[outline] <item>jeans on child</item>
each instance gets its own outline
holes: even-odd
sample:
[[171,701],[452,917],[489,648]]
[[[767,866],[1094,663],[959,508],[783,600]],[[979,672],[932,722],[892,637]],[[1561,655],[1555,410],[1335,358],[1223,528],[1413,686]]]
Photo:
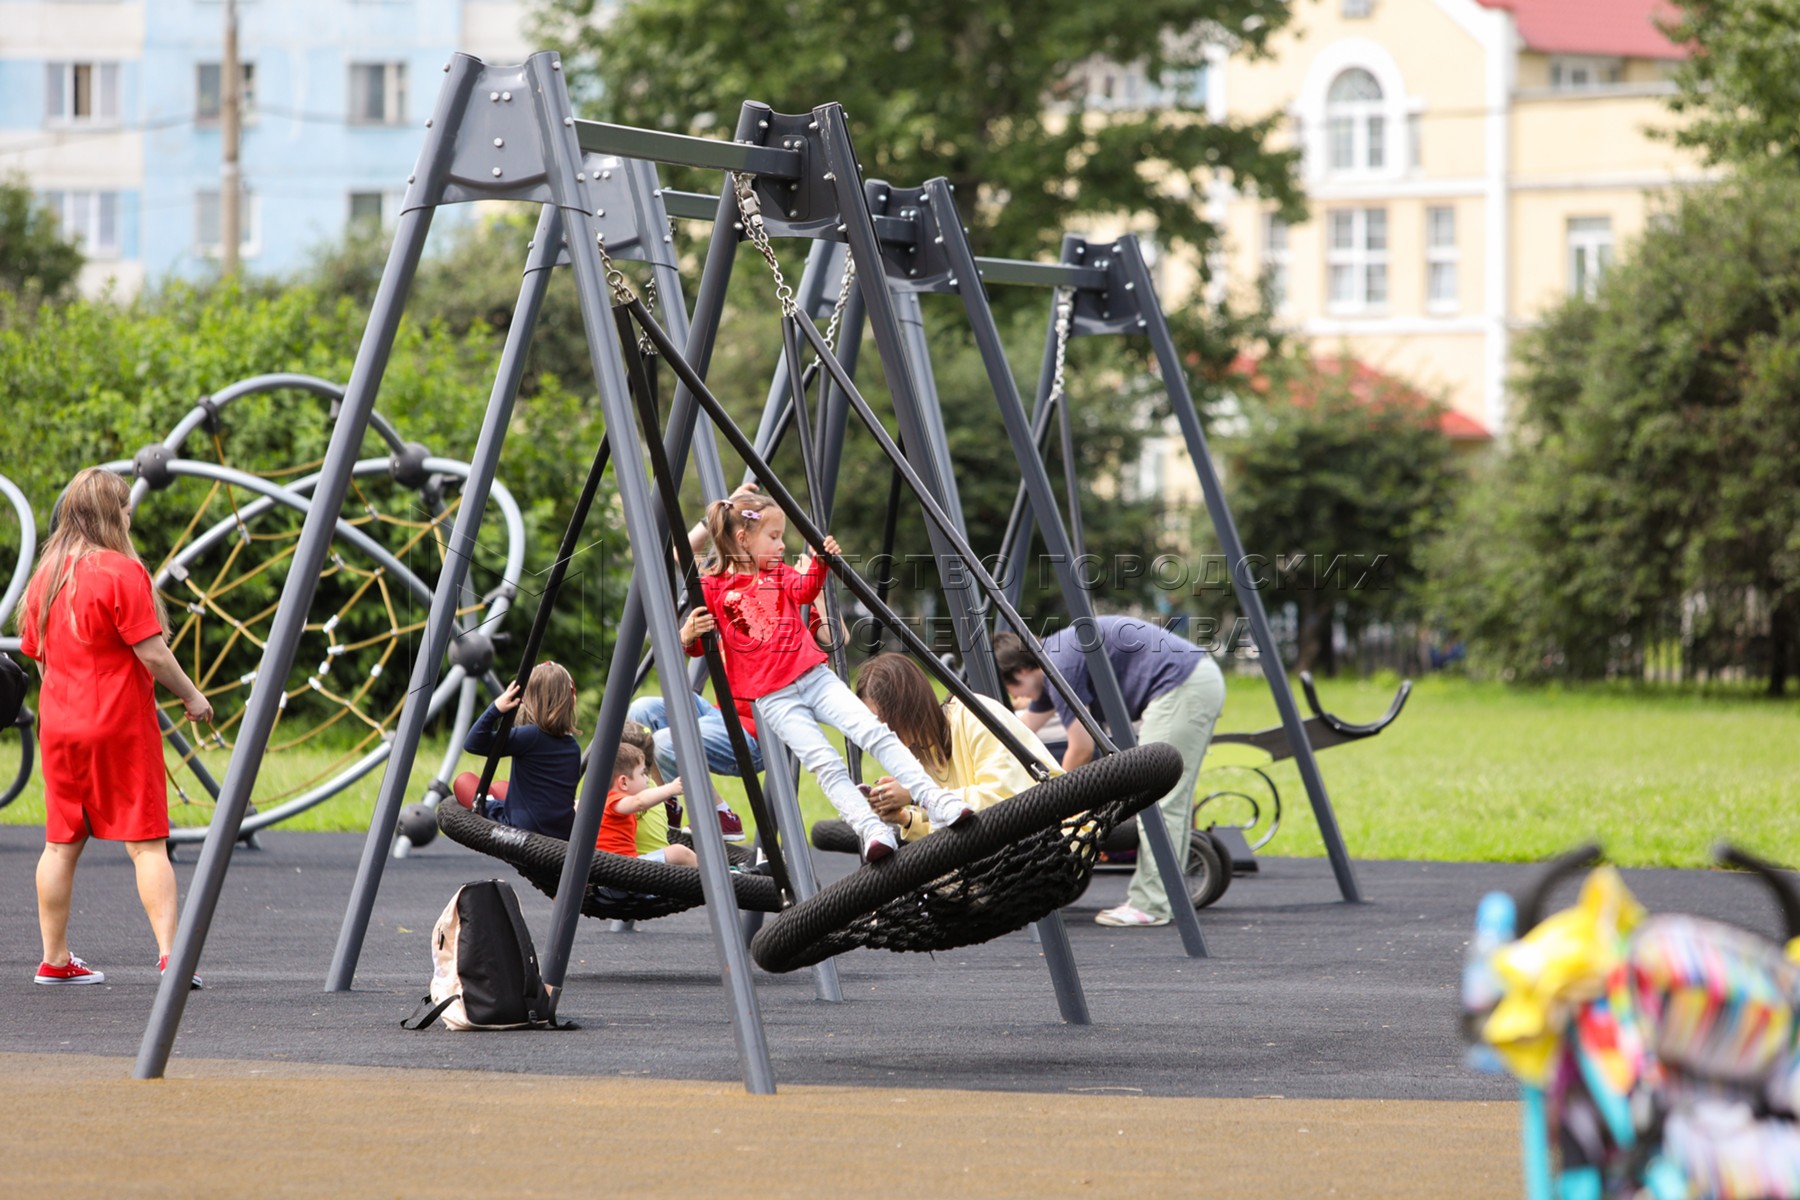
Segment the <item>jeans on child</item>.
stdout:
[[819,726],[829,724],[884,765],[920,805],[945,790],[927,775],[915,757],[890,729],[880,721],[827,666],[820,663],[791,684],[753,702],[759,729],[772,730],[817,780],[840,815],[864,838],[885,827],[852,781],[845,763]]
[[[696,693],[689,693],[693,699],[708,767],[713,774],[737,776],[739,771],[731,744],[729,731],[720,709]],[[660,695],[647,695],[634,700],[628,710],[628,718],[652,730],[656,763],[664,779],[673,779],[679,774],[667,718],[666,700]],[[763,766],[757,739],[745,730],[753,768],[760,772]]]

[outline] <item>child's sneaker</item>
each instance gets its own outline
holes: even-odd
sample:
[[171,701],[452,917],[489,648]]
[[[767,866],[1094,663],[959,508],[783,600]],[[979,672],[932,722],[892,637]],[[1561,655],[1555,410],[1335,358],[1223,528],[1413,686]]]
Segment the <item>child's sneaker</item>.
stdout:
[[720,808],[716,810],[721,829],[721,833],[724,840],[730,842],[740,842],[744,840],[744,832],[741,818],[732,810],[728,808]]
[[[165,973],[168,963],[168,955],[163,955],[159,957],[158,966],[159,975]],[[202,979],[197,975],[191,976],[191,990],[201,990],[203,987]]]
[[35,984],[56,986],[67,985],[98,984],[105,982],[104,973],[92,969],[78,957],[72,956],[64,966],[53,966],[47,962],[41,963],[34,978]]
[[1112,927],[1145,927],[1162,926],[1169,923],[1170,917],[1150,914],[1127,903],[1111,909],[1103,910],[1094,917],[1097,924]]
[[934,830],[957,827],[975,815],[974,810],[951,792],[941,790],[926,799],[921,803]]
[[877,862],[894,854],[897,849],[896,837],[891,827],[883,823],[870,830],[864,838],[861,853],[862,861],[866,864]]

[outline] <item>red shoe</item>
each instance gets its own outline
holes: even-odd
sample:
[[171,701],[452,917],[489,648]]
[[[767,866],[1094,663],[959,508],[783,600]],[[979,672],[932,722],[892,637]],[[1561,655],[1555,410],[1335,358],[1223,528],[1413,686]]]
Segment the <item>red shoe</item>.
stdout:
[[77,957],[71,956],[67,964],[59,967],[45,962],[41,963],[34,978],[35,984],[56,986],[67,985],[100,984],[106,979],[103,973],[92,969]]
[[881,861],[893,855],[897,848],[893,840],[893,835],[885,824],[881,830],[864,843],[861,855],[862,862],[866,865]]
[[[159,957],[158,966],[159,975],[165,973],[168,963],[168,955],[163,955]],[[191,976],[191,990],[201,990],[203,987],[202,979],[197,975]]]
[[744,837],[743,825],[740,817],[733,810],[727,809],[717,809],[717,814],[723,838],[728,841],[742,841]]

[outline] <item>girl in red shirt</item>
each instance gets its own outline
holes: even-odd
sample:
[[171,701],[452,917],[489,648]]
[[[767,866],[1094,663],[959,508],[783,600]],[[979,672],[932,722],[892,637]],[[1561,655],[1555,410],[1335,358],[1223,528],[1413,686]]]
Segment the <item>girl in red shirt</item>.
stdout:
[[[690,654],[699,655],[699,634],[720,629],[728,683],[748,732],[772,730],[818,780],[837,811],[860,835],[865,862],[885,858],[897,848],[893,829],[877,816],[851,779],[847,767],[819,728],[827,723],[878,759],[923,807],[935,828],[954,826],[974,814],[959,798],[932,780],[905,745],[863,705],[830,668],[799,609],[819,597],[828,571],[822,558],[812,557],[803,573],[785,563],[785,517],[772,501],[759,495],[741,494],[709,505],[706,524],[719,556],[701,580],[705,607],[690,614],[681,634]],[[838,542],[828,535],[821,546],[826,553],[839,554]]]
[[42,679],[38,712],[46,807],[46,844],[36,872],[43,959],[34,979],[37,984],[101,984],[105,976],[69,953],[66,937],[75,867],[89,836],[124,841],[135,869],[138,889],[165,967],[177,926],[177,886],[168,855],[167,781],[154,695],[155,681],[180,698],[188,720],[210,722],[213,708],[177,663],[165,640],[166,614],[130,539],[129,484],[99,467],[75,476],[59,502],[57,522],[28,585],[18,620],[22,652],[37,661]]

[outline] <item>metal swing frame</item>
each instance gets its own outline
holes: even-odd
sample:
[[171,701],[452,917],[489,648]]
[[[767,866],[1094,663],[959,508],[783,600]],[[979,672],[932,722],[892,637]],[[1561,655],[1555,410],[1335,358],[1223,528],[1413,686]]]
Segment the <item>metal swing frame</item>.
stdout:
[[[929,254],[922,223],[878,215],[865,192],[841,109],[833,103],[793,118],[747,103],[734,144],[574,119],[555,54],[539,53],[518,66],[492,66],[460,53],[451,58],[406,200],[273,627],[180,924],[177,941],[140,1046],[135,1075],[158,1078],[166,1067],[188,995],[184,983],[198,963],[297,640],[436,206],[485,199],[531,200],[545,205],[513,325],[489,402],[415,668],[409,703],[403,713],[327,983],[331,991],[349,987],[424,720],[424,701],[449,644],[455,608],[523,369],[525,340],[541,306],[544,277],[565,253],[573,268],[597,389],[618,462],[634,469],[615,470],[630,543],[660,551],[639,555],[589,759],[605,762],[615,753],[645,632],[658,661],[674,664],[684,657],[673,606],[642,599],[669,596],[668,520],[644,472],[622,349],[612,322],[600,243],[622,258],[629,244],[659,273],[675,271],[662,221],[668,215],[711,215],[716,227],[685,339],[679,302],[667,306],[673,327],[660,353],[693,371],[676,393],[664,446],[669,462],[682,464],[693,450],[708,498],[725,494],[723,472],[694,404],[713,347],[736,246],[737,203],[729,188],[716,200],[650,189],[662,212],[620,211],[642,197],[613,179],[633,163],[668,162],[756,175],[771,236],[843,237],[861,265],[858,282],[924,499],[947,498],[946,458],[921,422],[913,364],[882,269],[884,239]],[[736,929],[724,845],[715,824],[698,822],[694,844],[747,1090],[770,1093],[774,1080],[744,944]],[[563,982],[599,803],[581,804],[543,962],[546,982]],[[978,266],[953,219],[949,253],[964,279],[1092,287],[1101,282],[1092,266],[983,262]],[[971,675],[983,691],[998,695],[981,605],[954,587],[948,593]],[[706,773],[692,705],[669,705],[671,728],[682,772]],[[1055,511],[1040,459],[1026,454],[1021,464],[1041,511]],[[1006,374],[990,314],[974,328],[989,370]],[[1072,998],[1053,964],[1065,1018],[1083,1021],[1086,1011],[1069,962]],[[933,522],[933,548],[944,558],[957,552],[952,521]],[[1004,410],[1015,445],[1030,434],[1017,404]],[[971,314],[987,312],[980,286],[960,289]],[[1066,934],[1051,920],[1060,948],[1045,939],[1047,958],[1067,955]],[[934,180],[934,200],[951,213],[946,183]],[[664,693],[680,696],[681,674],[667,674]],[[840,366],[833,381],[846,393],[854,388]],[[1170,854],[1158,860],[1178,879]]]

